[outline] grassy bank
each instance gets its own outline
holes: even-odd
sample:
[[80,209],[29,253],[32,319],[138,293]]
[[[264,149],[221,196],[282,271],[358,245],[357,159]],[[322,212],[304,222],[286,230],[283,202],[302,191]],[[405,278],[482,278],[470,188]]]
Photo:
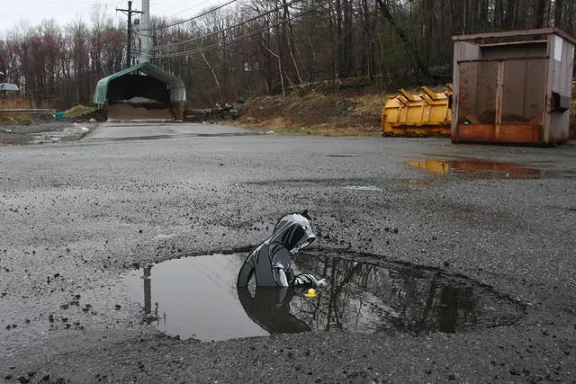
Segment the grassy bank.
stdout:
[[[23,98],[12,98],[4,97],[0,99],[0,109],[31,109],[36,108],[35,104],[31,101]],[[12,114],[14,113],[6,114],[0,113],[0,124],[24,124],[32,122],[33,120],[30,114]]]
[[349,97],[311,93],[304,96],[293,96],[284,98],[280,96],[268,96],[252,99],[245,104],[248,110],[239,120],[227,123],[245,127],[263,128],[273,130],[278,134],[299,134],[334,136],[377,136],[381,134],[380,127],[380,114],[386,100],[386,95],[368,95]]

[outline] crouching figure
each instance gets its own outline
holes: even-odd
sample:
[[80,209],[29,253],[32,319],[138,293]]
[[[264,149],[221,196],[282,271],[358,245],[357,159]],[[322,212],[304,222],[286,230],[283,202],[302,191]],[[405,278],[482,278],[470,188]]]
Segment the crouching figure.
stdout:
[[328,284],[323,278],[319,280],[311,274],[306,273],[295,275],[292,269],[293,261],[299,251],[314,242],[316,238],[313,232],[312,223],[307,211],[301,213],[294,213],[282,217],[275,226],[272,235],[249,254],[245,260],[238,274],[237,286],[246,287],[253,276],[257,286],[306,288],[304,287],[323,288]]

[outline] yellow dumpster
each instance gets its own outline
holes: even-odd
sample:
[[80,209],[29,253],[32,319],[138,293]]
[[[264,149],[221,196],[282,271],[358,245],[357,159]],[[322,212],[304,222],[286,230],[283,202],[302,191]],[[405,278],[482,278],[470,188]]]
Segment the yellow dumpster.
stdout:
[[383,136],[428,136],[432,135],[445,136],[450,136],[451,130],[451,110],[450,99],[452,92],[452,85],[449,83],[447,92],[437,93],[433,91],[428,87],[423,85],[421,94],[415,95],[403,89],[399,90],[400,94],[389,98],[386,103],[382,111],[382,132]]

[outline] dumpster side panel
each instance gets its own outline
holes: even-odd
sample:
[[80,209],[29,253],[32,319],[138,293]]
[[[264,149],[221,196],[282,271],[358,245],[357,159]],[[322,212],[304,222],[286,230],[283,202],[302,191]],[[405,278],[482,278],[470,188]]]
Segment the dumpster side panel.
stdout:
[[473,74],[478,71],[474,62],[472,67],[467,67],[465,76],[462,76],[462,70],[459,63],[462,60],[471,60],[480,58],[480,47],[474,44],[462,41],[456,41],[454,45],[453,76],[453,93],[452,97],[453,103],[452,107],[451,138],[453,142],[458,140],[459,121],[466,115],[461,115],[461,110],[460,103],[464,103],[470,105],[475,103],[475,93],[477,77]]
[[548,143],[560,143],[568,141],[569,137],[569,128],[570,112],[569,107],[571,103],[572,89],[572,76],[574,56],[574,46],[568,41],[556,36],[550,36],[551,44],[551,57],[550,62],[552,77],[549,81],[549,97],[553,98],[553,93],[557,93],[561,106],[565,106],[569,109],[554,109],[554,103],[550,103],[549,130]]

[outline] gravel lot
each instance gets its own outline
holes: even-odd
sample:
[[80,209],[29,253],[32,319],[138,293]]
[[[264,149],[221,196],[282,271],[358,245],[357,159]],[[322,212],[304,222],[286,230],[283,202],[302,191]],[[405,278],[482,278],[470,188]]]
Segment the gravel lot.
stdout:
[[[81,141],[33,146],[5,146],[0,148],[0,232],[0,382],[145,383],[282,383],[563,382],[576,382],[575,294],[576,146],[572,143],[555,148],[539,148],[451,145],[448,140],[426,139],[341,138],[258,135],[237,128],[197,124],[125,125],[102,124]],[[321,233],[316,250],[329,255],[343,251],[376,262],[398,262],[472,280],[522,308],[522,317],[509,326],[481,327],[460,334],[435,333],[425,336],[318,332],[207,342],[169,338],[154,327],[139,323],[141,309],[131,301],[121,277],[134,268],[179,257],[246,250],[266,237],[280,214],[309,208]],[[457,163],[444,174],[429,172],[404,163],[427,160],[451,161],[476,159],[510,163],[536,171],[464,171]]]

